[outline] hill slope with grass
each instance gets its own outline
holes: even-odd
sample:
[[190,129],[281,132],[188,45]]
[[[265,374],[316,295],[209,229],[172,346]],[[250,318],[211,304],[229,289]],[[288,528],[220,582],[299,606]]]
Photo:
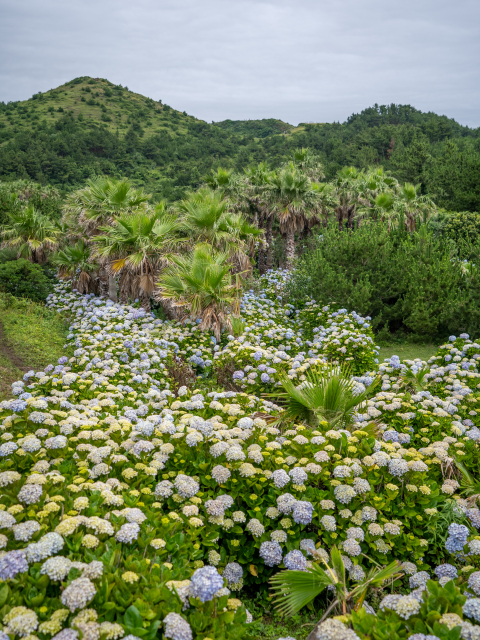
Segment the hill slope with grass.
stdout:
[[177,111],[159,101],[158,102],[100,78],[81,77],[49,91],[35,94],[29,101],[8,103],[0,112],[0,138],[3,142],[13,137],[16,133],[39,130],[46,125],[56,125],[67,113],[81,122],[100,125],[109,132],[126,131],[132,125],[137,132],[143,131],[147,136],[164,131],[182,134],[187,132],[189,123],[200,122],[195,117]]
[[297,131],[294,126],[277,119],[271,118],[270,119],[252,120],[228,120],[212,123],[226,131],[231,131],[237,134],[260,138],[264,138],[269,136],[282,134],[286,135]]
[[32,369],[43,370],[45,366],[56,363],[59,357],[72,355],[73,349],[63,347],[67,341],[68,327],[67,321],[47,308],[42,304],[25,299],[17,299],[10,295],[0,292],[0,401],[11,396],[11,385],[14,381],[21,380],[26,372]]
[[106,80],[84,76],[22,102],[0,103],[0,180],[26,179],[54,186],[65,192],[83,185],[87,178],[102,174],[130,178],[138,186],[144,186],[156,200],[163,198],[171,201],[182,197],[188,188],[196,188],[210,171],[221,166],[241,170],[251,164],[266,160],[275,168],[290,158],[296,147],[310,147],[321,158],[327,179],[332,178],[341,167],[353,165],[360,169],[381,164],[400,180],[422,184],[423,191],[433,196],[441,206],[453,210],[480,210],[480,129],[470,129],[445,116],[422,112],[408,105],[374,106],[350,117],[343,123],[303,123],[296,127],[277,119],[226,121],[210,124]]

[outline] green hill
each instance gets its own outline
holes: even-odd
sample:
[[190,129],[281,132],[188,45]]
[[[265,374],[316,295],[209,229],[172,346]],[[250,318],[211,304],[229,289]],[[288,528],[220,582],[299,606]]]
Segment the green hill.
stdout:
[[100,124],[110,131],[127,131],[132,124],[139,132],[139,123],[146,136],[163,131],[172,131],[186,134],[189,123],[198,122],[196,118],[174,110],[168,106],[130,91],[125,87],[115,85],[106,80],[98,78],[81,77],[49,91],[36,94],[28,101],[7,104],[0,112],[0,138],[2,142],[25,130],[37,130],[46,125],[53,125],[68,113],[81,121]]
[[286,161],[297,147],[309,147],[319,155],[324,165],[327,179],[333,177],[342,166],[354,165],[361,169],[379,163],[400,179],[422,184],[423,191],[435,197],[440,205],[455,210],[480,210],[480,129],[470,129],[445,116],[422,112],[408,105],[374,106],[351,116],[345,123],[303,124],[296,127],[275,119],[234,121],[230,120],[210,124],[103,79],[82,77],[22,102],[0,103],[0,180],[26,179],[53,186],[64,192],[83,185],[86,179],[101,174],[129,177],[136,185],[145,187],[157,199],[173,200],[182,197],[187,189],[197,187],[208,172],[220,166],[241,170],[251,164],[267,160],[273,168]]
[[291,133],[296,130],[294,126],[279,120],[271,118],[272,119],[250,120],[232,120],[228,119],[224,121],[214,122],[215,126],[219,127],[227,131],[231,131],[242,136],[250,136],[259,138],[263,138],[274,135]]

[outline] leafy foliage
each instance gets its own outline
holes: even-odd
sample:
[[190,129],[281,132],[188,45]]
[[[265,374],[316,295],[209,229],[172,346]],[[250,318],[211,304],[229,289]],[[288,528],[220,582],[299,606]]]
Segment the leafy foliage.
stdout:
[[401,616],[396,612],[387,607],[379,610],[377,616],[367,613],[364,608],[349,615],[353,629],[361,638],[372,637],[379,640],[389,638],[393,640],[399,640],[407,634],[419,634],[434,635],[439,638],[447,640],[458,640],[463,632],[477,633],[476,628],[472,626],[469,620],[464,618],[462,606],[465,602],[466,598],[451,579],[444,587],[433,581],[428,581],[418,611],[412,615]]
[[445,218],[441,230],[442,234],[458,243],[462,241],[469,241],[475,243],[480,237],[480,213],[466,211],[464,212],[453,213]]
[[43,94],[37,94],[29,101],[0,104],[0,177],[8,179],[27,179],[69,190],[82,185],[86,179],[103,173],[118,178],[126,175],[139,186],[146,186],[156,199],[164,198],[170,201],[182,198],[188,189],[199,187],[205,174],[221,166],[230,169],[242,170],[254,162],[267,161],[274,167],[280,167],[296,148],[308,147],[321,158],[327,179],[332,179],[342,167],[353,166],[364,169],[372,165],[382,165],[402,182],[421,183],[421,192],[435,198],[438,204],[452,210],[479,210],[478,170],[480,159],[478,130],[469,129],[446,117],[419,111],[408,105],[374,106],[352,116],[343,124],[303,124],[297,127],[271,119],[260,121],[227,121],[209,124],[102,79],[81,77]]
[[275,394],[284,406],[284,411],[281,415],[282,422],[294,422],[301,421],[315,428],[321,423],[327,429],[348,429],[352,427],[353,421],[353,415],[357,407],[365,401],[376,385],[371,386],[368,391],[358,393],[349,370],[330,366],[317,370],[309,370],[306,374],[306,380],[297,388],[288,377],[284,376],[280,379],[285,393]]
[[0,290],[20,298],[28,298],[34,301],[40,302],[44,302],[53,289],[53,283],[45,274],[41,267],[37,264],[33,264],[27,260],[23,259],[10,261],[0,265]]
[[193,320],[201,320],[200,327],[204,330],[211,330],[218,341],[223,328],[231,328],[230,315],[238,313],[240,288],[237,277],[233,278],[230,273],[229,254],[216,252],[207,244],[197,244],[189,256],[172,257],[173,266],[166,268],[160,277],[159,286],[159,296],[174,300],[176,305],[186,308],[185,313]]
[[[306,297],[357,309],[364,315],[372,316],[372,326],[378,330],[385,327],[394,332],[403,331],[421,339],[432,339],[464,331],[474,334],[478,331],[477,279],[480,273],[471,265],[465,265],[458,256],[455,246],[433,237],[426,227],[422,227],[418,233],[406,234],[402,224],[391,233],[385,224],[364,224],[352,233],[348,230],[341,231],[335,224],[324,229],[320,238],[313,240],[289,286],[290,301],[300,304]],[[480,247],[476,244],[469,247],[469,255],[474,265]]]

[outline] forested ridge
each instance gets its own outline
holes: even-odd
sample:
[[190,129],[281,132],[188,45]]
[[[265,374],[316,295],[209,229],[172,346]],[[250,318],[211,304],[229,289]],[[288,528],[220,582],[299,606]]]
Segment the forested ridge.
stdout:
[[408,105],[373,106],[351,116],[343,123],[302,123],[296,127],[275,119],[236,121],[229,120],[210,124],[103,79],[82,77],[23,102],[0,103],[0,180],[30,179],[68,191],[83,184],[87,178],[102,174],[118,177],[127,176],[138,186],[144,186],[158,199],[163,198],[172,201],[182,197],[187,189],[197,187],[211,170],[221,167],[241,170],[251,164],[266,161],[273,167],[278,167],[299,147],[308,147],[321,158],[327,180],[333,178],[341,167],[353,165],[360,169],[380,164],[401,181],[421,183],[423,193],[432,196],[438,205],[450,210],[480,210],[480,130],[462,126],[453,119],[430,112],[424,113]]

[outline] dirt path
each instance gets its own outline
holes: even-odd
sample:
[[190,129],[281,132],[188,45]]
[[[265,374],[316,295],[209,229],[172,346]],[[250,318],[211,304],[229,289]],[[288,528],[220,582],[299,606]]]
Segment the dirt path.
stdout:
[[0,356],[8,359],[16,368],[27,371],[26,365],[21,357],[17,355],[12,347],[8,342],[2,323],[0,318]]

